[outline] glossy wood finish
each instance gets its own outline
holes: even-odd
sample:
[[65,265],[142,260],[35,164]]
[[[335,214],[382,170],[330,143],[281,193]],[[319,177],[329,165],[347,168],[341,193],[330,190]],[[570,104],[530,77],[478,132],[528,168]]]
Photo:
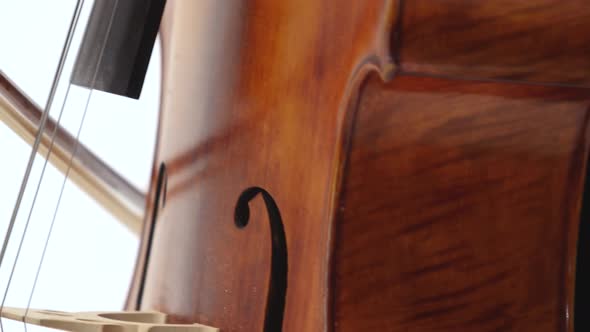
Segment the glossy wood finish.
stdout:
[[[106,164],[79,141],[76,145],[76,139],[62,127],[57,125],[53,119],[49,118],[46,123],[45,130],[39,149],[39,153],[44,159],[52,143],[52,137],[55,136],[49,162],[64,174],[67,169],[75,148],[76,152],[69,175],[70,179],[91,197],[112,214],[135,234],[141,233],[145,209],[146,195]],[[39,128],[42,110],[32,101],[0,71],[0,120],[29,144],[33,144]],[[0,144],[0,153],[4,152]]]
[[[387,66],[389,60],[379,58],[388,45],[391,18],[395,16],[395,5],[386,1],[348,1],[335,7],[332,1],[213,1],[168,1],[163,24],[163,93],[158,145],[155,166],[165,163],[168,175],[166,201],[157,218],[141,306],[145,309],[158,309],[172,315],[177,322],[197,322],[218,327],[223,331],[261,331],[263,326],[270,262],[270,230],[262,202],[258,198],[253,202],[250,226],[239,230],[234,224],[234,208],[241,192],[252,185],[267,189],[277,203],[283,219],[289,253],[289,273],[283,331],[323,331],[330,325],[328,305],[331,225],[338,173],[341,128],[355,75],[366,64]],[[137,294],[137,282],[129,303],[133,303]]]
[[[281,211],[287,245],[289,270],[283,331],[514,331],[571,332],[577,231],[588,148],[587,135],[589,92],[590,72],[587,55],[588,37],[575,29],[586,26],[590,7],[578,1],[535,0],[517,4],[506,1],[344,1],[338,2],[289,0],[213,1],[169,1],[163,25],[164,79],[159,137],[150,196],[153,223],[147,223],[128,306],[165,312],[179,322],[197,322],[220,327],[224,331],[262,331],[270,269],[270,232],[262,201],[253,202],[250,226],[238,230],[233,221],[235,204],[243,190],[254,185],[267,189]],[[162,164],[166,165],[167,179],[156,179]],[[165,196],[165,203],[154,201]]]
[[386,85],[373,77],[364,86],[355,123],[348,165],[345,173],[340,215],[337,221],[334,282],[336,331],[571,331],[577,234],[583,181],[588,150],[590,93],[587,89],[558,88],[424,78],[398,78]]
[[401,29],[397,43],[401,70],[406,73],[461,78],[505,80],[553,84],[560,84],[590,87],[590,76],[588,72],[590,65],[590,45],[587,32],[590,28],[590,8],[586,0],[540,0],[522,1],[500,0],[487,1],[453,0],[436,1],[426,0],[403,0],[403,13]]

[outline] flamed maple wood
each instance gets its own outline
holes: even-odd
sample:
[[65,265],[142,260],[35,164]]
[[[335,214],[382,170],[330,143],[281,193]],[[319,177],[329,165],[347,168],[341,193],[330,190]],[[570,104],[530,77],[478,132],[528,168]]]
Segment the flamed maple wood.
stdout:
[[458,78],[528,82],[542,84],[579,86],[590,87],[590,56],[590,45],[586,31],[590,31],[590,10],[587,0],[542,0],[520,1],[503,0],[483,1],[455,0],[434,1],[428,0],[403,1],[401,24],[397,42],[400,70],[404,73],[418,75],[431,75]]
[[375,78],[368,80],[363,89],[354,128],[348,166],[345,173],[340,215],[337,221],[334,282],[335,323],[339,331],[553,331],[568,331],[571,326],[576,244],[582,186],[587,155],[590,95],[586,89],[562,88],[438,79],[400,77],[385,85]]
[[[527,2],[450,0],[440,1],[341,1],[263,0],[241,1],[168,1],[163,24],[163,73],[162,109],[152,185],[147,203],[151,206],[128,307],[164,311],[176,322],[195,322],[220,327],[222,331],[259,331],[263,329],[271,253],[270,231],[260,198],[251,203],[250,226],[239,230],[233,222],[235,204],[241,192],[248,187],[262,187],[274,198],[282,217],[289,256],[283,331],[573,331],[573,303],[579,217],[588,150],[588,121],[590,69],[587,55],[589,36],[578,32],[589,24],[590,5],[582,1],[532,0]],[[161,164],[166,166],[165,178],[157,176]],[[166,204],[154,202],[165,194]]]

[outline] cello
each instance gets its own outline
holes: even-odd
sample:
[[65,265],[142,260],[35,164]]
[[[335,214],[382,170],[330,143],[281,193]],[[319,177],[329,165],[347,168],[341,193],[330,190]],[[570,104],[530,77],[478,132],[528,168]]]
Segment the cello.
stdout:
[[167,0],[159,26],[162,39],[163,73],[159,127],[139,254],[127,304],[128,310],[158,310],[170,324],[199,324],[223,331],[512,331],[566,332],[587,330],[588,286],[587,168],[590,91],[590,43],[584,31],[590,30],[590,5],[580,0],[487,1],[447,0],[310,1],[270,0],[193,1]]

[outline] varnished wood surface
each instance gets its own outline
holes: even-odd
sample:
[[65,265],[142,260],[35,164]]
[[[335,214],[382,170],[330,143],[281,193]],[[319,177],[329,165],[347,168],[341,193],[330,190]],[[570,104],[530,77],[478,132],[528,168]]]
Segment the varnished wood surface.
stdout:
[[[163,22],[164,74],[161,117],[150,198],[152,212],[156,197],[167,198],[146,228],[128,306],[165,312],[179,322],[196,322],[221,327],[222,331],[262,331],[270,269],[269,225],[260,200],[253,202],[250,226],[238,230],[232,221],[236,200],[244,189],[256,185],[269,191],[281,211],[288,249],[288,283],[283,331],[515,331],[572,332],[575,255],[582,187],[586,164],[590,72],[587,35],[583,33],[590,7],[581,1],[537,0],[517,3],[505,1],[345,1],[336,6],[330,1],[210,1],[169,1]],[[166,165],[167,181],[156,179],[162,164]],[[157,184],[168,183],[159,194]]]
[[[70,163],[71,156],[76,148],[76,153],[72,163],[69,178],[132,231],[137,234],[141,233],[143,219],[144,215],[146,195],[106,164],[85,146],[80,142],[76,143],[75,138],[62,127],[58,126],[54,120],[49,118],[46,123],[45,130],[39,148],[39,153],[44,159],[52,143],[52,137],[54,137],[52,151],[49,160],[59,171],[65,173]],[[4,74],[0,71],[0,120],[29,144],[33,143],[38,130],[42,114],[42,110],[11,82]],[[0,153],[4,153],[2,146],[0,146]]]
[[455,0],[434,1],[430,0],[402,0],[402,25],[398,32],[397,49],[401,72],[423,75],[433,75],[465,79],[486,79],[569,85],[590,87],[590,43],[587,31],[590,31],[590,6],[586,0],[534,0],[522,1],[500,0],[485,1]]
[[[223,331],[262,331],[270,267],[270,235],[269,224],[260,199],[253,201],[250,226],[239,230],[234,224],[234,207],[241,192],[252,185],[262,187],[272,195],[280,210],[287,238],[289,275],[283,331],[323,331],[330,326],[328,302],[331,220],[333,216],[340,147],[340,134],[352,78],[364,63],[387,64],[388,59],[379,59],[389,39],[388,25],[396,7],[386,1],[348,1],[335,7],[332,1],[168,1],[163,24],[163,83],[162,106],[155,169],[165,162],[168,176],[166,203],[157,216],[141,307],[166,312],[178,322],[197,322],[218,327]],[[134,304],[140,278],[136,278],[135,288],[129,302]]]
[[340,215],[337,221],[334,282],[336,331],[572,331],[575,255],[582,189],[588,148],[590,93],[587,89],[556,88],[520,85],[400,77],[385,85],[373,77],[364,86],[355,122],[348,165],[345,172]]

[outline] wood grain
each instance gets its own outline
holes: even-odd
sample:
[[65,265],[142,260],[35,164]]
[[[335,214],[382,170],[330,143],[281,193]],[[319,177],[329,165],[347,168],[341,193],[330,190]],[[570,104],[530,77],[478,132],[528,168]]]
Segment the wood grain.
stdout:
[[[331,1],[212,0],[208,1],[169,1],[163,24],[163,73],[162,110],[150,198],[153,222],[147,222],[128,307],[164,311],[176,322],[196,322],[220,327],[222,331],[262,331],[270,266],[269,225],[260,200],[253,202],[249,228],[237,229],[232,219],[236,201],[243,189],[260,186],[273,196],[283,220],[289,266],[283,331],[511,331],[572,332],[576,245],[582,190],[588,152],[589,61],[587,36],[576,31],[587,30],[590,7],[579,1],[534,0],[529,2],[448,0],[442,1],[341,1],[337,7]],[[167,188],[157,193],[157,169],[166,164]],[[166,195],[166,204],[156,205],[155,200]]]
[[[265,188],[276,201],[283,219],[289,253],[289,271],[283,331],[323,331],[329,327],[329,270],[331,222],[333,217],[341,147],[341,130],[355,76],[363,66],[387,67],[389,59],[379,57],[385,53],[395,6],[389,1],[348,1],[335,7],[332,1],[213,1],[168,1],[163,24],[163,82],[162,109],[155,166],[165,163],[168,175],[167,202],[157,215],[141,307],[166,312],[177,322],[197,322],[218,327],[223,331],[262,331],[270,266],[270,232],[262,201],[256,198],[252,205],[250,226],[242,230],[234,226],[233,212],[240,193],[249,186]],[[140,279],[138,275],[129,303],[136,301]]]
[[589,90],[446,80],[440,79],[400,77],[385,85],[375,78],[369,80],[362,91],[344,183],[340,215],[337,221],[334,284],[335,331],[571,331],[576,245],[582,187],[588,150],[588,114],[590,95]]
[[436,1],[426,0],[403,1],[403,17],[396,50],[401,70],[406,73],[460,78],[515,81],[590,87],[590,36],[590,6],[586,0],[539,0],[521,1],[499,0],[487,1],[453,0]]

